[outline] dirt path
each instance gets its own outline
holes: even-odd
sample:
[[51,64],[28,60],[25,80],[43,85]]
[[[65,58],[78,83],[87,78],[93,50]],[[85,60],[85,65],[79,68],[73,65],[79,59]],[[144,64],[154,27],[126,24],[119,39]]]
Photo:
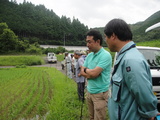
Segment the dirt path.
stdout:
[[57,63],[49,63],[42,65],[35,65],[32,67],[53,67],[65,74],[66,74],[65,71],[65,69],[63,70],[62,71],[61,62],[57,61]]
[[[43,65],[35,65],[32,67],[53,67],[60,71],[64,74],[66,75],[66,70],[64,70],[66,69],[62,70],[61,62],[57,61],[57,63],[49,63],[51,64],[47,63]],[[16,66],[14,66],[0,66],[0,68],[12,68]],[[75,79],[75,77],[73,76],[74,81]]]

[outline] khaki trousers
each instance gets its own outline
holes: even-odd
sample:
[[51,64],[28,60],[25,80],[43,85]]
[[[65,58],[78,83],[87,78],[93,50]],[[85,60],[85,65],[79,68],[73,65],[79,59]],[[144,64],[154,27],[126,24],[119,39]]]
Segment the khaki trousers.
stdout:
[[108,91],[105,92],[96,94],[90,94],[88,91],[87,94],[87,98],[86,98],[88,106],[89,112],[89,114],[90,120],[106,120],[106,112],[108,100]]

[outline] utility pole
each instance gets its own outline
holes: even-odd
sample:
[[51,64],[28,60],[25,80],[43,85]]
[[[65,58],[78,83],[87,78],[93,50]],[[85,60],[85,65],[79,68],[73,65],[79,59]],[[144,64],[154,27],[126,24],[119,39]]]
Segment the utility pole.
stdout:
[[65,46],[65,32],[64,34],[64,48]]

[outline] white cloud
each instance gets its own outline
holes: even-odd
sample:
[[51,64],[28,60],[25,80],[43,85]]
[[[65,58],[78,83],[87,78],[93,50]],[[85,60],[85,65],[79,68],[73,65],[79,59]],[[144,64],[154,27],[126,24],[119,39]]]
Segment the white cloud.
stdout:
[[[156,12],[160,10],[159,4],[160,6],[160,0],[122,0],[110,0],[112,1],[106,0],[98,0],[100,1],[94,0],[83,0],[85,1],[79,0],[32,0],[28,0],[26,1],[30,1],[34,4],[39,5],[37,4],[41,4],[45,5],[46,8],[51,9],[59,16],[62,17],[60,16],[64,15],[71,18],[72,20],[73,16],[81,21],[81,22],[90,27],[104,27],[108,21],[109,21],[114,18],[119,18],[123,19],[128,23],[132,24],[140,21],[144,21],[146,19],[151,15]],[[20,1],[22,4],[23,0],[17,0],[18,4]]]

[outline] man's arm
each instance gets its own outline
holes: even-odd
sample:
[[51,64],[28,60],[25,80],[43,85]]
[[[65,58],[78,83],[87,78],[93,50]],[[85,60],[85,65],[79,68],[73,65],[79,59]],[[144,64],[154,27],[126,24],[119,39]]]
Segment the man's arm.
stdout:
[[98,77],[103,70],[102,68],[98,67],[98,66],[93,69],[89,69],[82,66],[81,69],[81,73],[80,74],[85,77],[88,78],[94,78]]
[[124,70],[125,72],[125,82],[128,87],[128,88],[133,95],[138,105],[138,111],[140,115],[144,117],[145,116],[147,118],[151,118],[148,120],[152,120],[152,117],[156,116],[157,112],[157,99],[154,95],[152,91],[152,85],[149,80],[150,78],[150,73],[148,73],[146,69],[145,71],[145,63],[143,61],[133,60],[130,59],[130,61],[127,61],[128,64],[124,66],[130,66],[130,69],[128,70]]

